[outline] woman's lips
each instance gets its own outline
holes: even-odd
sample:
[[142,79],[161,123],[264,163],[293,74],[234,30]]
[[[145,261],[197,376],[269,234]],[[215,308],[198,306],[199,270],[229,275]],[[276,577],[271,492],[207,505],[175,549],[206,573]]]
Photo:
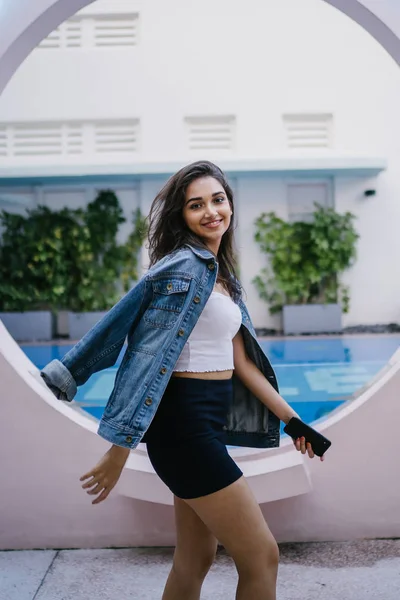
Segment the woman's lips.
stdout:
[[223,219],[218,219],[220,220],[216,220],[203,225],[204,227],[211,228],[216,228],[221,223]]

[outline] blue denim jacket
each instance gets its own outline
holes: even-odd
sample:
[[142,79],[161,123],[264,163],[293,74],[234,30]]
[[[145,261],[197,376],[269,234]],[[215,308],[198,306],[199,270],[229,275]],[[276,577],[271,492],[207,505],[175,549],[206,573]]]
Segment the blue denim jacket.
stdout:
[[[141,442],[153,418],[178,358],[212,291],[217,277],[218,264],[214,255],[207,250],[187,245],[166,256],[149,269],[145,275],[61,360],[52,360],[40,373],[58,399],[70,401],[74,398],[78,386],[84,384],[92,374],[114,365],[127,337],[127,348],[117,373],[113,389],[99,425],[98,434],[110,442],[123,447],[134,448]],[[225,429],[226,444],[262,448],[279,446],[280,432],[280,420],[233,375],[233,401]],[[238,305],[242,314],[241,330],[247,354],[277,391],[278,386],[272,367],[257,341],[248,311],[239,293]]]

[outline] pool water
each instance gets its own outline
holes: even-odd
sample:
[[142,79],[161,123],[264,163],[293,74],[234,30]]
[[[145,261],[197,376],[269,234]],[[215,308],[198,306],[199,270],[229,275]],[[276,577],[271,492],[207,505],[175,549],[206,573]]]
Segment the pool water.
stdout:
[[[371,380],[387,362],[400,345],[400,336],[372,336],[350,337],[332,338],[261,340],[261,345],[269,358],[275,370],[280,388],[280,393],[305,422],[310,423],[319,419],[340,405]],[[75,399],[85,411],[100,419],[113,386],[117,368],[122,358],[123,350],[115,366],[93,375],[87,383],[79,388]],[[42,368],[54,358],[61,359],[72,346],[65,345],[27,346],[21,345],[22,350],[38,368]]]

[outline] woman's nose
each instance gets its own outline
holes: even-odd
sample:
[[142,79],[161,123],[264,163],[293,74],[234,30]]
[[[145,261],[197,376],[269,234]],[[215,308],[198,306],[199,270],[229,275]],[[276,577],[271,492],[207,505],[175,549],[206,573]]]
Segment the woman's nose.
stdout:
[[207,217],[213,217],[217,215],[218,214],[217,211],[215,207],[209,206],[211,207],[206,207],[206,211],[205,213]]

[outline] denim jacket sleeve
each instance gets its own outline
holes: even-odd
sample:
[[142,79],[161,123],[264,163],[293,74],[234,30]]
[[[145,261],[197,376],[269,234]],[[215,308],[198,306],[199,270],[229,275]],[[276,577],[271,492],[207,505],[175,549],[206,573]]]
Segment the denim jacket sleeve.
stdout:
[[72,401],[77,391],[77,387],[85,383],[91,375],[115,364],[128,333],[140,317],[141,312],[145,303],[146,276],[119,301],[60,361],[56,359],[47,364],[41,372],[42,377],[55,396],[61,400]]

